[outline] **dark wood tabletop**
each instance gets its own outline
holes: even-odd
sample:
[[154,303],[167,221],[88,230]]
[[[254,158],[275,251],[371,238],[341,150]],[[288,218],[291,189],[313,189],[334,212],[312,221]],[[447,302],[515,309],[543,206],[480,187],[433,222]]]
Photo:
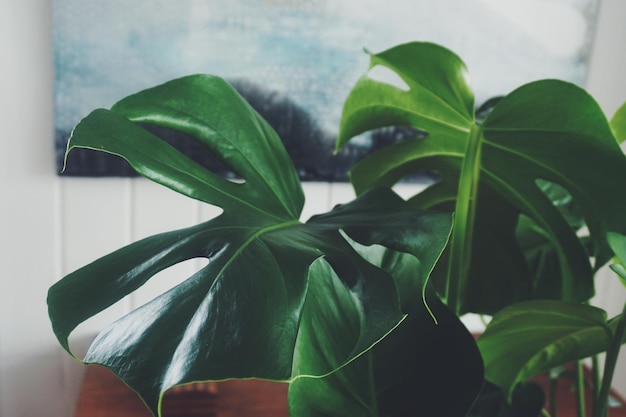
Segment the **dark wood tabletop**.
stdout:
[[[287,400],[287,384],[266,381],[250,380],[232,380],[232,381],[200,383],[174,388],[166,393],[163,403],[163,417],[288,417]],[[87,366],[74,417],[152,417],[144,404],[134,392],[106,368],[94,365]],[[572,394],[572,384],[565,380],[560,380],[557,392],[557,405],[560,416],[575,416],[575,403]],[[609,413],[609,417],[626,417],[626,403],[614,392],[614,404]],[[549,381],[544,375],[535,380],[545,387]],[[591,402],[591,397],[587,397],[587,407]]]
[[[234,380],[230,381],[202,383],[174,388],[166,393],[163,402],[163,417],[227,417],[244,416],[267,417],[287,417],[287,384],[266,381],[250,380]],[[105,367],[92,365],[87,367],[74,416],[79,417],[151,417],[151,414],[135,392],[126,385]]]

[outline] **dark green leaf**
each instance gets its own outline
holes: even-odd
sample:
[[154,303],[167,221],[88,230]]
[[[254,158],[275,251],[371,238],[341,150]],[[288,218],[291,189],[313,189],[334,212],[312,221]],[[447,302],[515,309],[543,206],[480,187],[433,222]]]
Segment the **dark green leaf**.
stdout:
[[478,346],[485,362],[485,375],[487,379],[510,393],[515,384],[552,368],[605,351],[611,336],[611,330],[607,324],[606,313],[600,309],[581,304],[544,300],[535,300],[515,304],[504,309],[493,317],[486,330],[478,340]]
[[533,417],[541,415],[541,411],[544,407],[545,403],[545,394],[542,387],[538,384],[532,381],[521,382],[516,385],[509,401],[509,395],[499,387],[486,380],[479,397],[473,405],[466,417]]
[[[290,410],[292,415],[317,417],[326,416],[386,416],[429,415],[464,416],[480,389],[482,382],[482,361],[473,338],[453,313],[442,304],[433,291],[427,291],[427,305],[421,297],[423,281],[428,275],[429,266],[421,263],[414,257],[396,252],[386,251],[380,247],[359,248],[359,252],[394,276],[401,295],[403,311],[409,313],[404,321],[369,352],[324,378],[299,378],[290,385]],[[344,322],[346,315],[328,314],[315,314],[318,320],[322,317],[327,320],[330,326]],[[317,362],[333,361],[326,350],[313,348],[309,353]],[[320,339],[320,332],[310,332],[317,335],[314,340]]]
[[[172,386],[196,381],[254,377],[284,381],[308,375],[324,375],[364,354],[403,319],[396,285],[388,273],[363,259],[352,246],[355,241],[365,245],[378,244],[410,253],[432,267],[446,243],[451,225],[450,215],[418,212],[389,190],[379,188],[304,224],[298,222],[304,196],[295,172],[276,134],[224,81],[213,77],[192,75],[126,98],[109,110],[96,110],[75,128],[69,146],[96,149],[122,156],[141,174],[186,195],[222,207],[223,215],[197,226],[161,234],[138,241],[72,273],[49,289],[49,313],[56,336],[69,352],[68,335],[79,324],[136,290],[161,270],[191,258],[208,258],[208,265],[178,285],[104,328],[90,348],[83,362],[108,366],[142,396],[152,411],[158,413],[163,393]],[[209,172],[154,135],[138,126],[138,122],[167,127],[192,136],[242,177],[243,183],[231,182]],[[306,342],[305,327],[321,332],[320,347],[334,353],[337,340],[342,350],[326,363],[303,361],[311,347]],[[347,320],[330,329],[315,321],[317,310],[336,311],[359,320]]]
[[[207,75],[195,75],[174,80],[127,97],[114,105],[111,110],[97,109],[76,126],[68,144],[68,152],[77,147],[98,150],[121,156],[141,175],[193,198],[222,207],[228,206],[246,211],[257,211],[271,218],[289,219],[298,217],[303,204],[304,198],[297,174],[279,138],[269,125],[247,104],[231,86],[221,79]],[[229,181],[210,172],[179,152],[167,143],[132,122],[141,122],[174,129],[193,137],[243,178],[244,184]]]
[[[338,146],[342,146],[353,136],[370,129],[393,125],[407,125],[427,132],[429,137],[404,141],[384,148],[363,159],[351,172],[351,179],[358,194],[379,185],[391,186],[413,172],[428,171],[439,173],[441,180],[410,200],[416,207],[450,209],[457,212],[448,269],[438,274],[437,287],[444,294],[455,292],[461,299],[447,299],[458,312],[472,311],[491,314],[506,305],[535,297],[580,301],[589,299],[593,294],[593,270],[606,262],[612,254],[604,238],[608,229],[626,233],[626,218],[621,213],[621,207],[626,206],[626,195],[613,192],[613,178],[626,178],[626,161],[599,106],[587,93],[575,85],[555,80],[546,80],[525,85],[492,104],[484,122],[475,121],[472,108],[473,96],[467,83],[465,66],[453,53],[431,44],[411,43],[372,56],[370,66],[382,65],[395,72],[407,83],[408,91],[365,77],[358,82],[346,101]],[[517,221],[522,215],[530,219],[552,248],[553,274],[535,276],[536,269],[523,265],[526,253],[517,240]],[[556,184],[573,199],[590,231],[589,245],[579,239],[569,220],[542,189],[544,183]],[[503,287],[520,289],[501,293],[495,289]],[[595,258],[597,265],[590,265],[589,257]]]
[[409,140],[410,146],[402,142],[383,149],[373,155],[372,171],[358,165],[352,170],[351,179],[358,194],[375,183],[383,185],[378,179],[383,177],[387,180],[385,185],[391,185],[409,173],[403,169],[404,165],[416,159],[416,151],[422,159],[437,157],[445,160],[459,161],[465,150],[463,139],[469,134],[473,121],[474,103],[473,94],[467,82],[467,70],[460,58],[444,48],[428,43],[409,43],[370,56],[370,70],[379,65],[394,71],[411,88],[408,92],[392,85],[376,81],[366,76],[359,80],[344,103],[340,132],[337,141],[337,148],[344,146],[352,137],[369,130],[394,125],[408,125],[438,136],[438,141],[444,142],[448,153],[443,155],[438,152],[441,146],[422,139]]

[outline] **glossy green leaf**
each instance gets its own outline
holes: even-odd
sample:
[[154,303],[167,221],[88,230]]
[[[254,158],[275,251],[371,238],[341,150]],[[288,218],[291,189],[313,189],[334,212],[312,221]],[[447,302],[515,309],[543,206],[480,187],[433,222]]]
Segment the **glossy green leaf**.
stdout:
[[[552,298],[573,301],[588,300],[593,294],[593,270],[612,256],[604,237],[609,229],[626,233],[626,220],[620,209],[626,205],[626,195],[614,192],[612,179],[626,177],[626,161],[599,106],[587,93],[575,85],[555,80],[546,80],[527,84],[491,104],[488,115],[475,119],[473,112],[473,97],[462,61],[449,50],[427,43],[410,43],[371,56],[371,66],[382,65],[393,71],[406,82],[408,90],[366,77],[358,81],[345,103],[338,146],[342,146],[353,136],[368,130],[393,125],[408,125],[426,132],[429,137],[402,141],[386,147],[363,159],[350,173],[357,194],[380,185],[391,186],[412,172],[437,172],[442,179],[410,200],[416,207],[455,210],[455,223],[447,267],[435,275],[437,288],[457,312],[493,313],[510,303],[536,298]],[[525,260],[526,255],[518,240],[518,222],[521,215],[529,218],[554,249],[557,271],[549,277],[550,283],[540,285]],[[564,214],[542,189],[542,182],[557,184],[573,198],[590,231],[590,254]],[[589,262],[589,256],[596,258],[596,266]]]
[[534,300],[511,305],[495,315],[477,342],[484,360],[486,378],[510,393],[516,384],[551,368],[584,358],[605,351],[612,336],[611,330],[607,323],[606,313],[602,310],[587,305],[547,300]]
[[[114,105],[111,110],[97,109],[76,126],[68,143],[68,153],[75,147],[98,150],[121,156],[140,174],[187,196],[218,206],[257,211],[272,218],[293,218],[298,216],[304,201],[304,197],[297,174],[279,138],[273,130],[229,84],[219,78],[208,75],[195,75],[171,81],[127,97]],[[132,122],[140,122],[168,128],[190,135],[231,168],[244,180],[243,184],[229,181],[205,169],[164,141]]]
[[616,112],[611,119],[611,127],[613,131],[615,136],[619,142],[624,142],[626,139],[626,101]]
[[474,104],[473,93],[467,82],[467,71],[465,65],[456,55],[437,45],[426,43],[409,43],[370,56],[370,69],[380,66],[393,70],[411,89],[406,91],[393,85],[378,81],[365,76],[358,81],[345,101],[337,144],[338,149],[345,145],[352,137],[369,130],[392,125],[409,125],[438,136],[449,150],[447,155],[438,154],[439,146],[427,140],[414,139],[384,148],[367,158],[372,167],[382,169],[369,170],[358,165],[352,170],[351,179],[358,193],[376,183],[390,185],[416,169],[407,170],[405,166],[414,160],[417,146],[423,158],[438,158],[458,164],[458,158],[465,150],[464,138],[469,134],[473,123]]
[[[362,355],[404,319],[396,285],[388,273],[363,259],[353,247],[353,241],[365,245],[377,244],[412,254],[431,269],[447,241],[452,220],[448,214],[418,212],[388,189],[376,189],[303,224],[298,220],[304,199],[298,178],[278,137],[229,85],[217,78],[199,75],[179,79],[126,98],[108,110],[95,110],[74,129],[68,148],[92,148],[124,157],[141,175],[193,198],[222,207],[223,213],[214,219],[198,225],[149,237],[124,247],[66,276],[48,291],[49,312],[55,334],[63,346],[70,352],[68,337],[76,326],[139,288],[161,270],[191,258],[208,258],[209,264],[173,288],[112,323],[97,336],[83,361],[107,366],[139,393],[153,413],[159,412],[163,393],[172,386],[196,381],[251,377],[287,381],[307,375],[324,375]],[[165,127],[190,135],[241,176],[243,182],[230,182],[206,170],[136,123],[140,122]],[[333,356],[334,363],[316,363],[299,360],[310,351],[303,328],[310,328],[323,333],[318,348],[333,352],[337,340],[350,347]],[[337,310],[357,319],[329,328],[315,321],[318,314]]]
[[[420,295],[424,279],[428,276],[428,269],[414,257],[378,247],[369,247],[364,255],[371,261],[380,266],[393,276],[401,295],[402,309],[409,314],[402,323],[366,354],[324,378],[299,378],[292,383],[289,391],[290,409],[291,415],[316,417],[327,416],[386,416],[429,415],[464,416],[477,395],[483,381],[482,361],[474,339],[457,317],[441,302],[432,290],[427,292],[427,305]],[[312,349],[308,352],[312,361],[336,363],[326,350],[314,348],[320,344],[315,342],[324,333],[311,331]],[[325,320],[331,328],[345,322],[346,314],[327,313],[316,314],[317,320]],[[364,247],[358,250],[363,253]]]

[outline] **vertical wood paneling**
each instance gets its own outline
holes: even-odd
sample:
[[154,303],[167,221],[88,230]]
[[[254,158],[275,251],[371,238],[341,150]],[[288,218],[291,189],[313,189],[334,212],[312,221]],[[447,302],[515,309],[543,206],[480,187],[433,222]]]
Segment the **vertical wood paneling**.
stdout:
[[[130,179],[101,179],[97,180],[82,178],[62,178],[62,190],[61,217],[63,234],[62,247],[62,274],[67,274],[129,243],[130,239]],[[129,311],[129,299],[124,299],[98,315],[80,325],[70,339],[78,355],[82,356],[87,342],[105,325]]]
[[327,212],[331,208],[330,197],[330,190],[331,186],[327,183],[309,182],[303,184],[303,189],[305,193],[305,202],[301,216],[300,221],[306,222],[311,216]]
[[51,149],[52,137],[52,78],[50,40],[50,2],[25,0],[17,2],[0,1],[0,49],[2,56],[0,67],[0,120],[2,128],[3,157],[0,166],[0,260],[2,267],[0,297],[0,417],[66,416],[69,408],[62,400],[63,395],[62,374],[58,358],[58,346],[47,323],[46,292],[58,268],[55,234],[59,230],[57,220],[57,186]]
[[[60,228],[59,247],[60,265],[57,279],[111,252],[128,243],[130,239],[131,202],[131,190],[129,180],[120,178],[108,179],[67,178],[62,176],[59,180],[59,218]],[[83,357],[93,337],[108,323],[129,311],[130,302],[126,299],[79,326],[70,337],[70,345],[74,353],[79,357]],[[58,352],[63,374],[62,396],[67,407],[74,407],[85,368],[64,352]]]
[[331,208],[338,204],[342,204],[346,203],[350,201],[355,198],[355,193],[351,184],[347,183],[334,183],[329,185],[329,203]]
[[[59,243],[61,247],[61,262],[59,278],[117,249],[130,242],[131,200],[130,180],[117,178],[111,179],[60,178],[60,201],[59,205],[61,234]],[[129,311],[130,303],[126,298],[100,314],[80,325],[70,337],[70,345],[74,353],[79,357],[83,357],[93,337],[107,324]],[[66,403],[74,405],[85,368],[64,352],[59,353],[63,371]]]

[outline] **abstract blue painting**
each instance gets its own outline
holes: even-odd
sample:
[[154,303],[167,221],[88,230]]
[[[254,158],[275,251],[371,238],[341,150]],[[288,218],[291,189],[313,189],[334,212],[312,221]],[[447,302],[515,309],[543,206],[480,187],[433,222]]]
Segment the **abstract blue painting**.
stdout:
[[[351,88],[367,69],[368,57],[363,49],[378,52],[397,44],[416,40],[440,43],[459,54],[468,65],[478,105],[491,97],[506,94],[523,83],[544,78],[558,78],[584,84],[597,7],[597,0],[448,0],[175,0],[53,0],[56,131],[57,162],[60,171],[67,139],[72,127],[95,107],[108,107],[124,96],[173,78],[195,73],[213,73],[230,81],[275,128],[287,146],[303,179],[314,181],[345,181],[347,167],[374,147],[372,136],[363,136],[341,155],[332,155],[342,104]],[[94,152],[76,153],[63,175],[100,176],[132,175],[130,168],[118,158]],[[405,132],[399,131],[392,134],[401,137]]]

